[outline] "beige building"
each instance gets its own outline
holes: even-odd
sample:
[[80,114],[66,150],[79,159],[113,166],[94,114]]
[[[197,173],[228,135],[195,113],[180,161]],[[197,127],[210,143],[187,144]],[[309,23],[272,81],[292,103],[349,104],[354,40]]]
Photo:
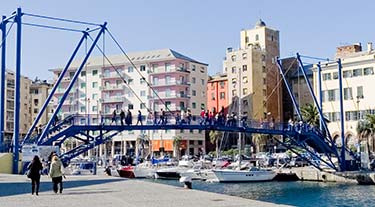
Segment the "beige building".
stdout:
[[[341,58],[342,63],[343,91],[344,120],[345,140],[345,144],[350,148],[354,148],[358,142],[356,127],[359,119],[364,119],[366,114],[375,114],[375,94],[373,93],[375,78],[374,72],[375,62],[374,56],[375,52],[372,48],[372,44],[368,43],[367,51],[362,51],[362,48],[360,44],[345,46],[337,48],[336,58]],[[340,107],[339,85],[338,74],[338,63],[322,63],[322,89],[323,111],[325,115],[330,121],[328,125],[331,135],[335,139],[338,146],[341,146]],[[315,92],[319,99],[318,90],[318,78],[316,68],[314,71],[314,82]]]
[[[5,126],[4,134],[5,136],[4,143],[7,144],[11,143],[13,137],[14,123],[14,115],[15,81],[15,72],[7,70],[6,73],[5,96],[5,101],[4,99],[6,113],[5,114]],[[30,88],[32,81],[26,77],[21,76],[20,101],[20,123],[19,127],[20,133],[20,139],[26,134],[31,124],[31,118],[30,113],[31,115],[30,98]]]
[[277,86],[280,78],[277,66],[275,63],[275,57],[279,56],[279,31],[267,27],[263,21],[259,20],[256,24],[255,28],[247,30],[240,31],[240,47],[237,51],[229,47],[226,53],[226,57],[223,63],[224,71],[228,77],[228,99],[231,104],[229,111],[238,112],[238,103],[237,98],[241,97],[241,103],[242,113],[246,114],[253,119],[259,120],[272,117],[278,120],[282,120],[282,104],[281,85]]
[[[35,120],[38,114],[49,94],[51,87],[52,89],[52,84],[51,84],[44,80],[44,81],[37,79],[32,82],[32,83],[30,87],[31,109],[31,114],[32,120],[31,118],[31,123]],[[38,123],[37,122],[37,126],[41,125],[45,125],[49,120],[48,112],[50,112],[52,107],[48,106],[47,105],[47,110],[43,113]]]

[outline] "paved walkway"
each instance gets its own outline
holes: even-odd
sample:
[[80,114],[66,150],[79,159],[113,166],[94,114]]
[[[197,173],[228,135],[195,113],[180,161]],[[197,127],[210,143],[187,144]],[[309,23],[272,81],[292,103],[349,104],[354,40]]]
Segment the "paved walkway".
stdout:
[[76,207],[120,207],[124,206],[135,207],[197,207],[201,206],[208,207],[232,207],[265,206],[283,206],[270,203],[252,200],[231,196],[201,191],[195,190],[188,190],[183,188],[154,183],[140,180],[132,180],[103,176],[68,176],[64,182],[65,188],[62,194],[54,194],[51,189],[51,183],[48,177],[42,175],[41,191],[38,196],[31,196],[31,185],[29,180],[25,176],[0,174],[0,206],[3,207],[65,207],[69,206]]

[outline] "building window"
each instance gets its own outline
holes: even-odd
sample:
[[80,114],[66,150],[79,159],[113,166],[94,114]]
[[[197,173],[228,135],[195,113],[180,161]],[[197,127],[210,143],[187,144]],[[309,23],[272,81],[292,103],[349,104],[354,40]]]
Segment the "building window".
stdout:
[[363,73],[362,69],[354,69],[353,72],[353,77],[358,77],[363,75]]
[[87,87],[86,86],[86,83],[81,83],[80,87],[83,88]]
[[249,37],[247,35],[245,38],[245,43],[248,43],[249,41]]
[[34,110],[34,114],[38,113],[38,108],[35,108]]
[[236,67],[232,67],[232,73],[236,73]]
[[248,83],[248,79],[247,76],[245,76],[241,79],[243,79],[243,83]]
[[98,96],[98,94],[94,93],[93,95],[92,93],[92,98],[93,100],[97,100]]
[[86,112],[86,107],[85,106],[81,106],[80,109],[81,114],[82,113]]
[[259,41],[259,35],[257,33],[255,36],[255,41]]
[[81,77],[85,77],[86,75],[86,71],[82,71],[81,73]]
[[243,65],[242,68],[243,68],[243,72],[247,71],[247,65]]
[[202,85],[205,85],[205,81],[206,80],[202,79],[201,80]]
[[344,100],[352,100],[353,99],[352,94],[352,88],[344,88]]
[[243,95],[247,95],[248,94],[248,90],[249,89],[245,88],[243,90]]
[[195,109],[196,109],[196,103],[194,102],[192,102],[192,108]]
[[145,109],[146,107],[145,103],[141,103],[140,105],[140,109]]
[[233,62],[236,61],[236,57],[237,56],[233,55],[232,54],[231,59]]
[[140,83],[141,85],[145,83],[145,79],[144,78],[140,78]]
[[93,70],[92,72],[92,76],[96,76],[98,74],[98,70]]
[[348,71],[343,71],[343,78],[348,78],[352,77],[352,71],[350,70],[346,70]]
[[225,99],[225,92],[220,92],[220,98],[221,100]]
[[232,78],[232,83],[233,85],[236,84],[237,79],[236,78]]
[[324,73],[323,76],[323,81],[330,80],[331,80],[331,73]]
[[215,93],[211,93],[211,100],[215,100]]
[[224,81],[220,81],[220,87],[223,89],[225,86],[225,82]]
[[262,66],[262,72],[264,73],[268,72],[267,71],[265,66]]
[[365,77],[367,75],[373,75],[374,74],[373,67],[366,67],[368,68],[364,68],[364,73]]
[[196,90],[192,90],[192,95],[195,96],[196,96]]
[[145,65],[141,65],[140,67],[140,71],[146,71],[146,66]]
[[92,88],[97,88],[98,86],[98,82],[92,82]]
[[263,84],[266,84],[267,83],[265,78],[263,78]]
[[338,72],[333,72],[333,79],[338,79]]
[[192,77],[192,83],[195,84],[196,82],[196,78],[194,77]]
[[243,59],[247,59],[247,53],[243,53],[242,56]]
[[134,108],[133,104],[128,104],[128,108],[129,110],[134,109]]
[[363,99],[364,97],[363,90],[363,86],[358,86],[357,89],[357,99]]
[[128,83],[129,85],[133,84],[133,79],[128,79]]
[[192,65],[192,71],[195,71],[196,70],[196,66],[194,65]]
[[93,112],[97,112],[98,108],[97,106],[92,106],[92,110]]
[[201,103],[201,109],[205,109],[205,104],[203,103]]
[[141,91],[140,92],[140,96],[142,97],[146,96],[146,92],[147,91],[143,90]]
[[34,106],[38,106],[39,104],[39,100],[38,99],[34,99]]
[[131,66],[129,66],[128,69],[128,73],[130,73],[134,71],[134,68]]
[[232,96],[236,96],[237,94],[236,89],[232,90]]
[[328,90],[328,101],[335,101],[336,100],[335,95],[335,90]]

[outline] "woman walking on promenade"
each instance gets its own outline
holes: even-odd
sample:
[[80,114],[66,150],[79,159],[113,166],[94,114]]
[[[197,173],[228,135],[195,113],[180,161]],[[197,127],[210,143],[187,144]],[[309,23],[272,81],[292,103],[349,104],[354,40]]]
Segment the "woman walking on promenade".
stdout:
[[50,169],[49,175],[52,179],[53,185],[53,190],[56,194],[58,191],[58,184],[60,184],[60,188],[59,191],[61,194],[63,189],[62,176],[63,176],[61,168],[62,168],[62,164],[58,157],[56,156],[55,155],[52,159],[52,161]]
[[43,170],[43,166],[38,156],[36,155],[35,155],[32,161],[28,166],[28,171],[29,169],[28,176],[31,180],[32,188],[32,196],[34,193],[35,192],[37,196],[38,195],[40,183],[41,174],[39,173]]

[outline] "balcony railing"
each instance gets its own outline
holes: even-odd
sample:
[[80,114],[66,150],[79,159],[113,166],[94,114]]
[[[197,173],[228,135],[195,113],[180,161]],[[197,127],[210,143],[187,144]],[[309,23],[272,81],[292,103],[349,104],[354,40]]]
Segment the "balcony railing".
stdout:
[[152,85],[156,87],[171,86],[176,86],[174,85],[181,86],[186,86],[190,85],[190,82],[186,81],[182,81],[178,80],[166,82],[164,80],[164,82],[159,80],[158,84],[154,84]]
[[125,102],[126,100],[126,98],[124,97],[111,97],[107,98],[104,98],[102,102],[103,103],[112,103],[121,102]]
[[100,90],[124,90],[125,86],[123,85],[107,85],[106,86],[102,86],[101,85]]
[[151,70],[147,71],[151,74],[155,74],[172,73],[177,72],[186,73],[190,73],[190,71],[186,68],[179,67],[175,67],[171,66],[171,67],[161,69]]
[[[117,72],[113,71],[113,72],[106,73],[102,73],[100,76],[100,78],[106,79],[111,78],[120,78],[119,74]],[[123,77],[127,76],[124,72],[120,72],[121,76]]]
[[182,98],[190,98],[190,95],[186,94],[179,94],[173,93],[169,94],[161,93],[160,92],[158,93],[159,97],[155,95],[156,94],[148,96],[149,99],[159,99],[160,96],[161,99],[167,99]]

